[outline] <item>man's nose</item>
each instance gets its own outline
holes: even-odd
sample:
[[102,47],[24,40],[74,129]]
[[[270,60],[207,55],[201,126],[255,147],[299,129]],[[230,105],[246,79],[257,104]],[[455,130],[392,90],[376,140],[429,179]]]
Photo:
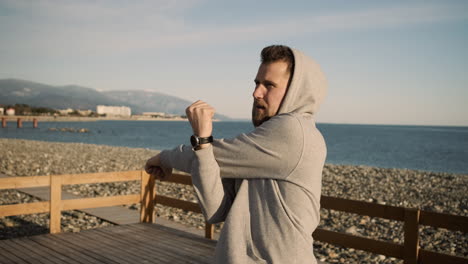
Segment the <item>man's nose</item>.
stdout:
[[255,89],[253,93],[253,97],[256,99],[263,98],[264,96],[264,90],[266,90],[261,87],[263,87],[262,85],[258,85]]

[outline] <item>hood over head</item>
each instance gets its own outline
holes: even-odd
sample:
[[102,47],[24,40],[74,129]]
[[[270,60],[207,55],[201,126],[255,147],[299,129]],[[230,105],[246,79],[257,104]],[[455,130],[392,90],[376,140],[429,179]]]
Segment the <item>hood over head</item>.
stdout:
[[307,113],[312,115],[316,114],[327,93],[327,82],[323,73],[317,63],[309,57],[297,50],[291,49],[293,51],[294,59],[294,69],[293,76],[290,83],[277,114],[288,113]]

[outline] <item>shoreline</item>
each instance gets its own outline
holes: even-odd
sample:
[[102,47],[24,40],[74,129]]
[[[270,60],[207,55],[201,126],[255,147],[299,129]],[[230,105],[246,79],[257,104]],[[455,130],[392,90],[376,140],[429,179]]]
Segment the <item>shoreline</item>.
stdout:
[[85,122],[106,121],[187,121],[188,123],[188,119],[184,118],[157,118],[141,116],[121,117],[83,117],[61,116],[56,117],[52,116],[0,116],[6,119],[7,122],[17,122],[17,118],[21,118],[23,122],[31,122],[36,119],[40,122]]
[[[468,174],[443,173],[391,168],[326,164],[323,171],[322,182],[322,195],[369,202],[459,215],[468,216]],[[113,171],[141,170],[146,160],[160,151],[155,150],[79,143],[66,143],[0,138],[0,173],[12,176],[24,176],[74,174]],[[403,242],[402,232],[403,227],[401,222],[322,209],[320,227],[327,229],[397,243]],[[464,256],[468,255],[468,237],[464,233],[421,227],[421,247],[436,251]],[[346,263],[360,263],[364,260],[368,263],[400,263],[396,259],[357,250],[343,248],[320,242],[314,242],[314,251],[317,259],[331,263],[338,263],[342,257]],[[1,239],[47,232],[47,214],[42,214],[0,218],[0,235],[2,230],[9,230]],[[119,183],[68,185],[63,190],[87,197],[134,194],[140,192],[139,183]],[[204,229],[204,220],[202,215],[158,205],[156,207],[157,216],[192,227]],[[110,225],[91,216],[77,214],[72,212],[63,216],[62,227],[65,231],[76,232],[82,230]],[[197,201],[193,188],[165,182],[158,182],[157,189],[158,194],[194,202]],[[0,191],[0,204],[20,203],[34,199],[12,190]],[[140,205],[128,205],[129,208],[138,209]],[[220,231],[220,225],[216,225],[216,232]],[[83,222],[84,218],[91,220]]]

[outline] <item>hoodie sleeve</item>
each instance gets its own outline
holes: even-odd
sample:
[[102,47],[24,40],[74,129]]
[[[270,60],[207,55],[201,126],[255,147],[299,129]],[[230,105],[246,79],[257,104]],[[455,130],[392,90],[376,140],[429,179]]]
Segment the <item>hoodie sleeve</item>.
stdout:
[[[302,126],[298,118],[291,114],[282,114],[273,117],[250,133],[240,135],[232,139],[226,139],[216,140],[212,143],[214,158],[211,162],[212,166],[219,166],[220,170],[219,173],[222,178],[227,178],[250,179],[256,178],[265,179],[286,179],[298,164],[303,152],[304,144],[304,136]],[[172,150],[166,150],[161,153],[161,162],[163,166],[174,168],[188,173],[192,173],[197,169],[192,167],[192,165],[198,166],[200,163],[192,163],[195,156],[194,152],[191,147],[182,145]]]
[[196,151],[195,156],[192,162],[192,182],[205,218],[208,223],[215,223],[224,221],[230,209],[236,195],[235,188],[235,179],[222,179],[220,176],[220,169],[213,155],[213,150],[211,145],[210,147]]
[[282,114],[273,117],[250,133],[246,134],[242,134],[232,139],[224,139],[218,140],[213,143],[213,150],[216,160],[220,167],[220,173],[222,178],[259,179],[272,179],[285,180],[296,167],[302,156],[304,145],[304,136],[302,126],[299,120],[292,114]]
[[225,140],[216,140],[211,146],[194,152],[191,147],[181,145],[174,149],[161,152],[161,165],[174,168],[191,174],[193,185],[206,220],[210,223],[215,223],[224,221],[230,209],[236,195],[235,188],[235,179],[252,179],[256,178],[271,179],[286,179],[298,164],[302,155],[304,145],[303,130],[301,124],[297,118],[290,114],[283,114],[272,118],[248,134],[242,134],[233,139]]

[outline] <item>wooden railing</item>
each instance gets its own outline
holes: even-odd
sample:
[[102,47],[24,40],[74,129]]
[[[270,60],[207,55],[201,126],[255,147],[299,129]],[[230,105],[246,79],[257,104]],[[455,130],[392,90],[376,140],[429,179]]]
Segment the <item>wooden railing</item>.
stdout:
[[[0,189],[11,189],[35,187],[50,187],[50,200],[48,201],[0,206],[0,217],[25,214],[42,213],[50,213],[50,233],[60,233],[61,210],[70,210],[120,205],[139,203],[141,204],[140,219],[141,222],[153,222],[154,218],[154,210],[155,182],[154,178],[142,171],[127,171],[125,172],[97,173],[42,176],[4,178],[0,180]],[[62,200],[62,185],[113,182],[130,181],[141,180],[141,189],[140,194],[134,195],[124,195],[107,197],[87,198],[80,199]]]
[[[156,194],[155,187],[155,179],[143,171],[59,175],[4,178],[0,180],[0,189],[26,188],[31,187],[50,186],[50,201],[0,206],[0,217],[23,214],[44,213],[50,212],[50,233],[60,233],[60,216],[62,210],[70,210],[139,203],[141,204],[140,222],[154,222],[154,205],[159,204],[194,212],[201,213],[201,209],[197,203],[180,200]],[[322,208],[399,221],[404,222],[404,244],[399,244],[317,228],[313,235],[315,240],[338,245],[345,247],[358,249],[404,260],[404,264],[413,264],[418,263],[431,264],[448,263],[455,264],[468,263],[467,258],[431,251],[419,248],[419,229],[420,225],[430,226],[468,233],[468,217],[431,212],[414,209],[391,206],[332,197],[322,196],[321,201]],[[61,199],[61,185],[141,180],[141,191],[139,195],[124,195],[118,196],[65,200]],[[189,185],[193,184],[189,175],[173,174],[167,182]],[[213,225],[205,223],[205,237],[213,239],[214,230]]]

